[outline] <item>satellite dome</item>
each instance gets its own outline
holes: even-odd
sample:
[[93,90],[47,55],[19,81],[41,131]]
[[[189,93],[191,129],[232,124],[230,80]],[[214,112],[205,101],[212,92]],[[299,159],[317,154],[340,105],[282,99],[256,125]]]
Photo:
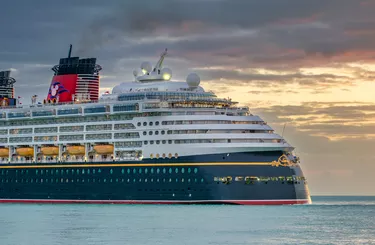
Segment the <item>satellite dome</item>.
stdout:
[[199,86],[200,82],[200,78],[196,73],[192,73],[188,75],[186,81],[189,86],[190,87],[195,88]]
[[115,86],[112,90],[112,94],[120,94],[122,92],[121,85],[119,85]]
[[144,74],[149,73],[151,72],[152,68],[152,66],[150,62],[142,62],[141,67],[141,69]]
[[162,76],[164,80],[168,80],[167,81],[171,79],[172,75],[172,73],[171,69],[167,68],[163,68],[161,71]]

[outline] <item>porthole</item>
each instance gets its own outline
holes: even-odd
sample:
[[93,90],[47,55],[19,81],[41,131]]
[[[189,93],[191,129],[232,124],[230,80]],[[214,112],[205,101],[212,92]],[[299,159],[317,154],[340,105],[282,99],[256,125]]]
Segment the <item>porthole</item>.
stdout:
[[172,154],[170,152],[168,155],[169,158],[172,158]]
[[166,144],[166,140],[162,140],[162,144]]
[[153,154],[150,154],[150,158],[153,159]]
[[146,182],[147,182],[147,178],[143,181]]
[[188,168],[188,173],[191,173],[191,168]]
[[178,182],[178,178],[176,178],[176,182]]
[[148,141],[144,141],[144,145],[147,145],[148,143]]
[[153,132],[151,131],[149,131],[149,135],[153,135]]
[[130,169],[128,167],[127,172],[129,175],[130,173]]
[[153,126],[153,122],[149,122],[149,126]]
[[113,174],[113,169],[110,169],[110,174]]
[[184,182],[184,178],[183,179],[182,177],[181,182]]
[[177,167],[175,170],[176,175],[178,172],[179,172]]
[[143,126],[147,126],[147,122],[143,122]]
[[167,173],[166,172],[166,169],[164,167],[163,169],[163,174]]
[[169,174],[173,173],[172,172],[172,168],[169,168]]
[[90,174],[90,169],[88,169],[87,172],[87,174]]
[[137,126],[141,126],[141,122],[139,122],[138,121]]
[[83,168],[82,170],[82,174],[85,174],[85,170]]
[[168,144],[172,144],[172,140],[168,140]]
[[181,170],[182,175],[183,174],[185,173],[185,169],[183,167]]
[[125,170],[123,168],[121,172],[122,172],[123,175],[125,172]]
[[172,182],[172,180],[173,179],[169,178],[169,182]]
[[160,169],[158,167],[157,169],[157,174],[161,173],[160,172]]
[[160,144],[160,140],[156,140],[156,144]]
[[201,178],[201,183],[205,182],[204,181],[204,178]]
[[152,140],[151,139],[150,144],[154,144],[154,141]]
[[178,153],[175,153],[175,158],[178,158]]
[[148,169],[146,167],[145,169],[145,174],[149,173],[148,172]]
[[159,125],[159,121],[156,121],[155,124],[157,127]]
[[143,135],[147,135],[147,132],[145,131],[143,131]]
[[139,182],[142,182],[142,179],[140,177]]
[[136,174],[136,169],[134,167],[133,172],[133,174]]
[[165,158],[166,156],[165,152],[164,154],[163,152],[162,157]]
[[154,169],[152,167],[150,171],[151,173],[152,175],[154,173]]
[[156,158],[158,159],[160,155],[158,154],[156,154]]
[[158,135],[159,133],[159,131],[155,131],[155,135]]
[[164,129],[163,131],[162,129],[161,134],[164,135],[165,133]]
[[142,169],[140,167],[138,171],[140,175],[141,173],[142,175]]

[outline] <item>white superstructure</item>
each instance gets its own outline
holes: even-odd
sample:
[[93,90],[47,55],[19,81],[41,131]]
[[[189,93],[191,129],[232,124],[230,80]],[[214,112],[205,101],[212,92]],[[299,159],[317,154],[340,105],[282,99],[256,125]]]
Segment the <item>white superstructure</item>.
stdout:
[[199,85],[200,81],[198,74],[190,74],[185,82],[171,82],[172,71],[162,66],[166,52],[164,52],[154,68],[147,62],[141,64],[142,75],[134,72],[135,81],[121,84],[113,88],[112,94],[105,94],[96,102],[32,105],[13,108],[3,108],[0,112],[0,163],[66,162],[77,161],[88,162],[111,161],[139,161],[145,158],[175,158],[186,156],[209,154],[260,151],[292,151],[292,147],[258,116],[252,115],[247,107],[238,107],[236,102],[219,98],[212,92],[207,92]]

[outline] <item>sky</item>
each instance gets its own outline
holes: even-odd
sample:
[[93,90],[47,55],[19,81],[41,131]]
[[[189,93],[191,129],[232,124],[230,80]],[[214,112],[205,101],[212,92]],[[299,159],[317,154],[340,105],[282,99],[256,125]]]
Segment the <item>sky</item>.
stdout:
[[220,97],[229,97],[250,108],[251,112],[260,116],[290,143],[296,147],[295,152],[301,157],[301,165],[307,178],[311,194],[316,195],[375,195],[375,14],[375,0],[185,0],[105,0],[69,0],[61,1],[39,0],[5,0],[1,2],[0,29],[0,70],[12,69],[12,75],[16,80],[16,96],[21,96],[26,104],[34,93],[41,99],[45,97],[53,74],[51,68],[58,63],[59,58],[68,56],[69,44],[73,44],[73,54],[82,57],[96,57],[103,68],[101,75],[102,93],[120,83],[133,80],[132,71],[138,68],[142,61],[156,62],[161,52],[167,47],[169,52],[164,64],[173,70],[173,80],[184,80],[191,71],[200,74],[203,88],[214,91]]

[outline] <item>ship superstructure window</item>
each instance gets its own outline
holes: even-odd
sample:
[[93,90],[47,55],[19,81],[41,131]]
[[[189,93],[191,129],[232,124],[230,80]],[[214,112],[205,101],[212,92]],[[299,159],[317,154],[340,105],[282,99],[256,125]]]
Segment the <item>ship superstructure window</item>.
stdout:
[[10,129],[9,132],[11,134],[32,134],[32,128],[23,128],[19,129]]
[[30,117],[30,112],[9,112],[8,114],[8,118],[17,118]]
[[61,126],[60,128],[60,132],[75,132],[82,131],[84,130],[84,126]]
[[112,138],[112,134],[110,133],[106,133],[108,134],[87,134],[86,136],[86,140],[97,140],[106,139],[110,139]]
[[110,124],[105,124],[101,125],[87,125],[86,127],[86,131],[97,131],[112,130],[112,125]]
[[137,111],[138,109],[138,105],[136,104],[127,104],[123,105],[115,105],[113,106],[113,110],[114,112],[129,111]]
[[63,115],[76,114],[80,114],[81,110],[80,108],[70,108],[68,109],[61,109],[57,111],[57,115]]
[[256,121],[239,121],[221,120],[179,120],[177,121],[164,121],[163,120],[162,125],[175,125],[194,124],[265,124],[264,122]]
[[57,141],[57,136],[35,136],[34,139],[35,142],[42,142],[46,141],[50,142],[54,141],[53,142]]
[[141,147],[142,145],[142,141],[129,141],[127,142],[115,142],[115,146],[121,148],[126,148],[137,147]]
[[8,134],[8,130],[4,129],[2,130],[0,130],[0,135],[4,135]]
[[102,113],[106,112],[107,108],[106,110],[106,106],[96,106],[98,107],[85,108],[84,111],[85,115],[87,112],[87,114],[92,113]]
[[33,117],[37,117],[50,116],[54,116],[55,114],[55,110],[45,110],[43,111],[33,111],[32,114]]
[[9,139],[9,143],[13,143],[26,142],[32,142],[32,137],[10,137]]
[[59,138],[60,141],[69,141],[84,140],[84,136],[82,135],[60,135]]
[[0,143],[8,143],[8,139],[6,138],[0,138]]
[[140,133],[134,132],[130,133],[115,133],[114,137],[115,139],[126,138],[138,138],[140,137],[139,134]]
[[[122,124],[115,124],[114,127],[115,130],[128,129],[135,129],[135,126],[132,124],[128,123],[124,123]],[[137,126],[140,126],[140,122],[138,123],[139,125]]]
[[36,128],[34,129],[34,133],[57,133],[57,127],[48,127],[44,128]]

